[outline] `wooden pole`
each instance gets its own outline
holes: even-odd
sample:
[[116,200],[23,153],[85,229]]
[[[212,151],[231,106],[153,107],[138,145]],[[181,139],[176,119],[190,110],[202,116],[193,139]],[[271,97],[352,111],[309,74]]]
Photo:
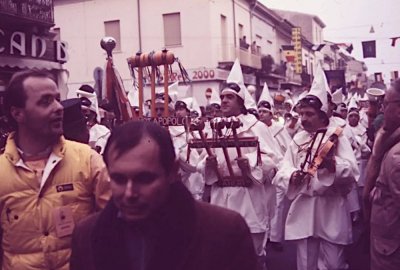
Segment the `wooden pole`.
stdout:
[[168,72],[168,64],[164,64],[164,99],[167,99],[165,100],[164,101],[164,117],[169,117],[169,108],[168,103],[169,99],[168,86],[169,79]]
[[138,95],[139,101],[139,117],[143,117],[143,105],[144,101],[143,90],[143,67],[139,67],[138,70],[138,78],[139,82],[138,83],[139,91]]
[[155,104],[156,96],[155,82],[156,76],[156,66],[153,65],[151,69],[151,117],[157,117],[156,112]]

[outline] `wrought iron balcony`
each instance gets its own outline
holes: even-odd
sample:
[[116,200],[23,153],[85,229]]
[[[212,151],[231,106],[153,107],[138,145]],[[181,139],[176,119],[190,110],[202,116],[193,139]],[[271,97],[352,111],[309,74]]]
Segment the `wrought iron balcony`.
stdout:
[[25,20],[28,22],[35,22],[46,25],[50,26],[54,24],[54,17],[53,0],[0,0],[0,16],[7,15],[12,19]]

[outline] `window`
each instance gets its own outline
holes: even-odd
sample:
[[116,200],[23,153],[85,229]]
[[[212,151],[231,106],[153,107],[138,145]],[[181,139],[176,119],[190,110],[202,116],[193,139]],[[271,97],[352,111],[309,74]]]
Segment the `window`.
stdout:
[[165,46],[175,46],[180,45],[182,44],[181,35],[181,30],[180,13],[172,13],[170,14],[163,14],[164,32],[164,38]]
[[105,30],[105,36],[113,37],[116,41],[116,45],[115,50],[117,51],[121,51],[121,45],[120,26],[120,22],[119,20],[115,20],[113,21],[106,21],[104,22]]
[[256,45],[257,43],[256,53],[257,55],[261,55],[262,53],[261,44],[263,44],[263,41],[262,36],[258,35],[256,35]]
[[239,38],[242,38],[243,36],[243,30],[244,32],[243,28],[244,28],[242,24],[239,23],[238,26]]
[[227,21],[226,16],[225,16],[221,14],[220,18],[221,22],[221,37],[224,42],[227,37]]
[[226,16],[225,16],[221,14],[220,21],[221,19],[221,41],[222,47],[221,45],[222,53],[222,58],[225,59],[227,58],[228,50],[228,42],[227,25],[227,21]]

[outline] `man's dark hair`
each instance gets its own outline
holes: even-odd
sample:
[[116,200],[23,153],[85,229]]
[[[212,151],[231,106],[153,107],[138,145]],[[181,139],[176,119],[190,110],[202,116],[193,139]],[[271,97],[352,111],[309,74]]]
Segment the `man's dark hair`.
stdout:
[[258,108],[265,108],[271,110],[272,108],[270,102],[263,100],[258,103]]
[[248,111],[246,107],[245,108],[245,103],[243,99],[241,97],[237,96],[237,100],[239,104],[241,113],[245,115],[247,115]]
[[146,135],[155,140],[159,147],[159,160],[167,175],[171,173],[176,158],[173,144],[169,132],[164,128],[159,125],[152,122],[142,121],[132,121],[116,127],[112,132],[105,147],[103,158],[107,167],[109,163],[109,154],[110,148],[117,152],[118,157],[122,155],[138,145],[142,138]]
[[26,70],[28,71],[23,71],[15,73],[12,77],[8,85],[5,90],[4,103],[5,113],[9,121],[13,128],[17,128],[17,124],[14,119],[11,115],[11,107],[24,108],[27,98],[25,90],[23,84],[26,79],[30,77],[43,78],[48,78],[52,80],[56,83],[55,78],[49,73],[44,71],[34,70]]

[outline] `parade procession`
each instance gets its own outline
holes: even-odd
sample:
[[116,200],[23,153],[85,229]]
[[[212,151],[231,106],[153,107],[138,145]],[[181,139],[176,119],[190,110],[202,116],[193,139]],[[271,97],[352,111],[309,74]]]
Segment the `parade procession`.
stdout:
[[[386,19],[400,8],[398,0],[355,0],[351,8],[346,1],[276,0],[90,0],[0,0],[0,205],[1,269],[10,270],[281,270],[400,270],[400,61],[398,21]],[[358,22],[349,19],[359,11]]]

